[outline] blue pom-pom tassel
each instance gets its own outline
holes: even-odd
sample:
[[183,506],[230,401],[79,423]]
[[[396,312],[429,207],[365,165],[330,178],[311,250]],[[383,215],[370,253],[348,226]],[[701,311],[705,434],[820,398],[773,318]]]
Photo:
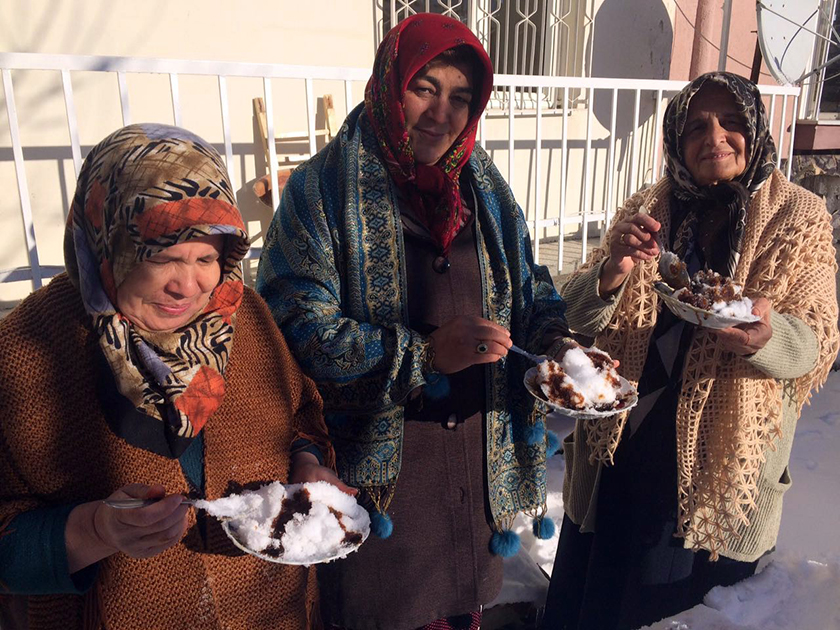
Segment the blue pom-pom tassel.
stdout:
[[389,516],[386,513],[376,512],[371,515],[371,532],[378,537],[383,539],[387,538],[392,534],[393,528],[393,524]]
[[490,543],[490,550],[495,555],[503,557],[511,557],[518,553],[521,544],[519,535],[511,530],[506,530],[502,532],[496,532],[492,535]]
[[529,445],[537,445],[545,440],[546,430],[543,422],[538,422],[532,426],[527,426],[524,430],[524,441]]
[[546,449],[546,454],[547,458],[553,457],[560,450],[562,445],[561,441],[559,437],[554,431],[548,430],[546,433],[547,444]]
[[553,537],[556,530],[556,526],[554,522],[551,518],[545,516],[538,519],[534,519],[532,527],[534,535],[539,539],[547,540]]
[[423,388],[423,395],[430,399],[436,400],[444,398],[449,395],[451,389],[449,379],[444,375],[436,375],[429,379]]

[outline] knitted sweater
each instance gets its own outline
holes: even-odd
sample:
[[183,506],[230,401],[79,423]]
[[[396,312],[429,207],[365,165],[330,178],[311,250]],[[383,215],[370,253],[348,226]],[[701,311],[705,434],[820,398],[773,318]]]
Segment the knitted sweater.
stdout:
[[[76,290],[63,274],[32,295],[0,323],[0,488],[0,531],[14,516],[37,508],[102,499],[126,483],[162,483],[169,493],[189,493],[179,460],[166,458],[129,445],[110,431],[97,389],[102,370],[97,339],[86,326],[87,318]],[[22,598],[29,628],[199,629],[204,628],[305,628],[317,602],[314,572],[302,567],[271,564],[237,551],[215,520],[191,510],[188,531],[180,543],[151,559],[134,559],[117,552],[101,562],[95,586],[84,595],[0,596],[0,607],[20,611]],[[247,288],[237,316],[233,348],[227,369],[225,399],[204,428],[206,497],[215,499],[246,483],[288,479],[290,443],[299,436],[312,440],[333,461],[321,415],[321,402],[313,383],[300,372],[263,301]]]
[[[742,259],[734,280],[744,285],[747,296],[766,296],[774,307],[770,317],[773,334],[766,346],[751,356],[739,357],[721,350],[712,331],[697,328],[683,370],[683,382],[677,414],[678,460],[682,482],[689,481],[679,490],[688,503],[685,547],[706,549],[737,560],[753,561],[775,545],[780,522],[783,495],[792,482],[787,468],[797,417],[812,388],[822,383],[838,347],[837,310],[829,217],[822,200],[790,182],[777,170],[750,202]],[[609,251],[602,247],[595,250],[587,266],[580,269],[560,291],[568,305],[567,320],[574,331],[597,338],[594,343],[621,361],[620,371],[631,381],[638,382],[661,305],[651,286],[657,276],[655,260],[637,265],[617,294],[604,301],[598,295],[598,276]],[[604,443],[617,444],[624,424],[620,418],[612,435],[597,435],[580,421],[565,440],[566,472],[563,501],[568,516],[585,531],[594,531],[599,474],[606,462],[595,453]],[[666,178],[650,189],[633,195],[616,215],[616,223],[638,211],[642,203],[663,225],[662,231],[668,233],[670,184]],[[741,508],[729,506],[731,495],[720,498],[705,485],[723,477],[718,467],[734,460],[743,465],[750,482],[739,487]],[[699,503],[710,496],[716,500],[719,513],[709,518],[714,509]],[[701,531],[700,522],[718,524],[713,532]],[[689,427],[688,439],[679,440],[684,427]]]

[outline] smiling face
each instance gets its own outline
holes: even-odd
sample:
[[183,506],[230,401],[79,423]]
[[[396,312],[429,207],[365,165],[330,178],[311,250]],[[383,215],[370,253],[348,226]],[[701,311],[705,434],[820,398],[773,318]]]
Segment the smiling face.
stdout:
[[744,119],[738,110],[733,95],[723,87],[706,84],[690,101],[687,119],[680,139],[683,158],[686,166],[697,184],[703,186],[733,179],[743,173],[747,164],[747,130]]
[[453,64],[435,60],[416,73],[409,83],[402,101],[407,129],[416,162],[432,165],[439,161],[464,130],[469,119],[473,94],[473,75],[468,65],[461,63]]
[[117,309],[136,326],[151,332],[161,332],[174,330],[188,323],[205,308],[221,277],[221,260],[224,244],[224,235],[202,237],[169,247],[134,267],[117,289]]

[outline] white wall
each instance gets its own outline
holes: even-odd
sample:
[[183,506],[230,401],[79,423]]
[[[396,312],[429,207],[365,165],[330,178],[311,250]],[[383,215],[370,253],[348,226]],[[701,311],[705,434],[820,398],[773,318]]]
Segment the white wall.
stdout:
[[[373,0],[251,0],[244,2],[209,0],[3,0],[0,4],[0,51],[101,55],[369,68],[374,57]],[[529,220],[558,217],[563,193],[568,217],[582,212],[584,168],[589,170],[590,212],[612,211],[639,186],[657,179],[652,166],[656,134],[654,92],[642,92],[635,160],[631,130],[634,104],[631,91],[619,93],[613,170],[607,168],[611,107],[610,92],[596,90],[590,123],[593,158],[587,168],[582,158],[590,103],[577,90],[569,90],[573,101],[565,111],[544,109],[539,205],[537,209],[533,111],[517,116],[514,191]],[[59,72],[15,71],[12,75],[41,265],[62,265],[63,222],[76,185]],[[674,23],[684,18],[686,0],[586,0],[585,44],[592,47],[587,69],[591,76],[648,79],[685,78],[674,75],[684,55],[685,34]],[[264,95],[261,79],[228,78],[227,83],[238,201],[256,246],[271,217],[272,209],[256,200],[251,184],[266,168],[252,110],[252,98]],[[72,76],[82,154],[122,123],[116,75],[73,71]],[[0,270],[28,266],[4,96],[0,90],[0,185],[5,192],[0,199]],[[224,151],[218,81],[213,77],[180,76],[181,123]],[[174,122],[167,75],[128,75],[132,122]],[[278,134],[306,130],[306,104],[303,80],[273,80],[274,124]],[[508,171],[506,111],[490,111],[485,129],[489,150],[504,176]],[[338,122],[347,115],[342,82],[315,81],[314,96],[333,94]],[[31,291],[30,282],[0,284],[0,308]],[[560,157],[564,123],[569,156],[566,183],[560,181]],[[308,142],[280,143],[291,154],[307,154]],[[353,83],[351,106],[363,99],[364,81]],[[612,200],[606,199],[607,177],[614,180]],[[557,227],[539,231],[539,237],[557,236]],[[735,22],[732,37],[743,37]],[[573,54],[587,55],[582,47]],[[579,228],[570,224],[567,233]]]
[[[0,51],[122,56],[359,67],[370,67],[374,57],[371,0],[250,0],[246,2],[211,0],[3,0],[0,4]],[[75,185],[60,75],[54,72],[14,71],[12,77],[41,264],[62,265],[61,241],[64,219]],[[264,95],[262,80],[233,78],[228,80],[231,128],[242,209],[255,237],[266,226],[272,211],[254,198],[250,183],[266,166],[257,143],[251,98]],[[72,78],[82,154],[122,123],[116,76],[110,74],[74,72]],[[27,265],[5,100],[0,90],[0,185],[6,193],[0,199],[0,270]],[[217,79],[187,75],[179,80],[183,125],[222,149],[223,138]],[[168,78],[164,75],[128,75],[132,122],[153,121],[174,124]],[[273,81],[274,121],[278,133],[306,130],[305,95],[303,81]],[[345,116],[344,87],[341,83],[315,82],[315,96],[333,93],[339,122]],[[0,303],[17,300],[31,289],[29,282],[0,284]],[[354,84],[353,100],[362,101],[364,84]],[[304,141],[299,151],[308,150]]]

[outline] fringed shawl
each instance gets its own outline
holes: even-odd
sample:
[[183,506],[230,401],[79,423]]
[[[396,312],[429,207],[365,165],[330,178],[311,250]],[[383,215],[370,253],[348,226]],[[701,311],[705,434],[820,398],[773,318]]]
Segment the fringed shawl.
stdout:
[[[360,106],[349,115],[337,138],[320,153],[293,173],[267,235],[256,283],[305,372],[315,380],[324,399],[328,425],[336,449],[339,474],[348,484],[363,488],[383,512],[399,478],[405,399],[414,388],[427,384],[421,366],[425,338],[408,327],[402,236],[395,190],[364,109]],[[476,210],[478,249],[485,303],[485,318],[510,329],[513,341],[539,353],[544,331],[564,317],[565,305],[554,289],[546,269],[534,265],[525,221],[509,187],[484,151],[476,146],[466,168],[479,202]],[[487,470],[491,513],[498,532],[508,528],[519,511],[536,516],[544,510],[546,495],[545,439],[529,445],[524,438],[526,428],[533,420],[534,401],[521,385],[527,361],[510,356],[487,368]]]
[[[722,349],[713,330],[697,327],[686,358],[677,411],[678,515],[677,533],[693,548],[709,550],[713,558],[726,551],[726,539],[738,536],[749,523],[756,507],[758,477],[765,455],[781,434],[781,401],[784,382],[770,378],[743,359]],[[742,253],[733,281],[743,285],[746,296],[768,298],[775,311],[802,319],[815,332],[820,353],[814,370],[792,381],[799,410],[814,390],[824,382],[838,350],[837,303],[835,292],[836,265],[829,216],[821,199],[786,180],[777,169],[749,203]],[[637,384],[648,352],[648,344],[662,306],[651,285],[659,278],[656,259],[636,265],[627,280],[612,320],[594,343],[620,361],[622,375]],[[611,464],[627,418],[625,413],[609,420],[587,421],[585,427],[592,462]],[[666,234],[670,228],[669,199],[672,185],[666,178],[650,189],[633,196],[615,218],[615,223],[626,219],[644,205]],[[585,268],[599,264],[609,253],[602,247],[595,250]]]

